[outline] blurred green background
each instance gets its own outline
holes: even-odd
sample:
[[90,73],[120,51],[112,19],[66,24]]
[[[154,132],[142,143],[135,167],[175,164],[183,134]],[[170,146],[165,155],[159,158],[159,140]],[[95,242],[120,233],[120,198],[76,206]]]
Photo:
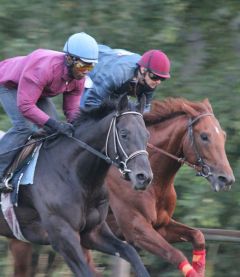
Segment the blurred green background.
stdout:
[[[240,2],[236,0],[199,1],[195,0],[132,0],[88,0],[84,1],[22,0],[0,0],[0,60],[19,55],[24,55],[37,48],[47,48],[61,51],[66,40],[72,33],[84,31],[95,37],[97,41],[115,48],[123,48],[140,54],[150,49],[162,49],[170,57],[172,66],[171,74],[172,78],[160,86],[155,96],[158,100],[169,96],[178,97],[184,97],[190,100],[199,101],[205,98],[209,99],[216,115],[227,134],[226,150],[236,178],[236,182],[231,192],[212,193],[210,186],[205,180],[194,176],[194,172],[190,169],[183,167],[177,175],[176,184],[178,195],[178,200],[175,218],[183,223],[198,227],[233,229],[240,230],[240,190],[239,186],[240,146],[240,111],[239,107],[240,99],[240,82],[239,78],[240,62]],[[240,249],[239,245],[230,243],[213,245],[209,243],[208,247],[216,250],[214,255],[208,255],[208,263],[210,270],[207,277],[239,276],[240,267],[239,260]],[[164,263],[160,258],[142,252],[141,254],[153,277],[158,276],[181,276],[174,267]],[[11,269],[6,240],[0,239],[0,277],[10,276]],[[96,253],[97,262],[106,266],[105,275],[111,276],[108,263],[109,257]],[[0,130],[6,130],[11,125],[0,106]],[[177,245],[187,255],[191,255],[191,245]],[[54,100],[60,112],[61,98]],[[60,273],[55,276],[72,276]]]

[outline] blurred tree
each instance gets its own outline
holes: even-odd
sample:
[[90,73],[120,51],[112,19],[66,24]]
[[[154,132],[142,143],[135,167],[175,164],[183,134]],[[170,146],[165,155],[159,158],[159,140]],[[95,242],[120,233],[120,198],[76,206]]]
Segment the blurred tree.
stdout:
[[[37,48],[48,48],[61,51],[65,41],[70,34],[77,32],[84,31],[94,36],[99,43],[103,43],[116,48],[124,48],[134,52],[142,53],[150,48],[160,48],[168,54],[172,62],[172,78],[159,87],[155,96],[158,100],[168,96],[183,97],[196,101],[209,98],[216,115],[227,134],[226,150],[236,178],[236,183],[231,192],[221,193],[212,193],[206,180],[195,177],[191,169],[183,167],[177,177],[176,182],[178,197],[178,204],[175,217],[187,224],[195,226],[239,229],[240,191],[238,184],[240,176],[240,121],[240,83],[239,79],[240,63],[240,2],[233,0],[200,1],[194,0],[150,0],[146,1],[110,0],[81,0],[41,0],[0,0],[0,59],[20,55],[24,55]],[[10,123],[0,107],[0,129],[8,130]],[[224,259],[220,269],[214,268],[218,272],[213,276],[225,276],[221,271],[225,264]],[[159,260],[147,255],[149,259],[157,264]],[[60,107],[61,103],[60,99],[55,102]],[[222,252],[229,253],[226,248],[222,248]],[[232,273],[227,276],[238,276]],[[225,268],[225,272],[231,269]]]

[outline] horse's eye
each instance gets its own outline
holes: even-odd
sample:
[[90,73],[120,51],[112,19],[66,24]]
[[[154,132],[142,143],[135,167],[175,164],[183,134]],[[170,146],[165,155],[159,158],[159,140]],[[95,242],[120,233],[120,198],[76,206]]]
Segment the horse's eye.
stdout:
[[121,131],[120,129],[119,135],[120,133],[120,137],[123,139],[126,139],[128,135],[128,134],[127,130],[122,129]]
[[208,135],[205,133],[201,133],[201,135],[200,136],[203,141],[208,141]]

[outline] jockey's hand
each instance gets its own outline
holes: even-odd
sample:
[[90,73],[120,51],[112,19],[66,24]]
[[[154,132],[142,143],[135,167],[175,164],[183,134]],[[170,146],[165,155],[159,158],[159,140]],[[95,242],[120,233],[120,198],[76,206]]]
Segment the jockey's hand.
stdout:
[[31,138],[38,139],[44,137],[46,137],[48,134],[47,130],[45,128],[41,128],[37,130],[32,133]]
[[47,126],[47,131],[51,133],[55,133],[55,132],[60,134],[64,134],[71,137],[73,134],[74,128],[72,124],[55,120],[51,118],[49,118],[49,119],[45,124],[46,128]]

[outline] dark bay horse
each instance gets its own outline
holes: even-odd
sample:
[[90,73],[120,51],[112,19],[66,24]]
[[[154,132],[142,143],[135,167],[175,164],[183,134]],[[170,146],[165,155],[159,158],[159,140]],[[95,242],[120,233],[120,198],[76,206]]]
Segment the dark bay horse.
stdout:
[[[225,134],[213,113],[210,103],[206,100],[199,102],[190,102],[184,99],[169,99],[165,101],[153,101],[151,112],[144,115],[147,128],[150,133],[149,149],[150,161],[154,175],[153,182],[145,191],[137,192],[130,189],[115,168],[111,168],[106,179],[109,193],[111,210],[108,214],[107,222],[115,234],[136,246],[162,258],[178,267],[183,264],[181,270],[188,270],[188,263],[184,264],[187,260],[184,254],[170,244],[176,242],[191,242],[193,246],[192,272],[188,272],[188,276],[204,276],[205,262],[205,241],[202,232],[174,220],[173,216],[176,204],[176,194],[174,186],[175,176],[181,166],[175,157],[182,158],[194,165],[201,175],[205,176],[215,191],[228,190],[234,181],[233,173],[226,156],[225,149]],[[29,260],[21,260],[23,251],[27,254],[32,250],[30,245],[15,240],[10,243],[16,264],[16,269],[29,266]],[[18,275],[22,277],[27,275]]]
[[[146,150],[148,135],[142,116],[139,112],[128,111],[128,101],[125,95],[120,101],[116,109],[110,112],[109,105],[104,105],[100,109],[87,113],[82,112],[74,123],[75,129],[74,138],[60,136],[57,140],[44,143],[41,148],[34,178],[34,184],[27,188],[21,188],[19,203],[15,210],[23,236],[30,242],[40,244],[49,244],[63,257],[75,276],[89,277],[94,276],[86,262],[81,245],[88,249],[94,249],[108,254],[120,256],[131,264],[137,276],[149,276],[136,251],[133,247],[116,238],[111,232],[105,221],[108,209],[107,188],[103,186],[104,180],[111,163],[117,165],[124,174],[131,181],[133,188],[141,190],[145,189],[152,179],[152,174]],[[0,234],[9,238],[14,238],[13,234],[3,217],[1,212],[0,217]],[[92,147],[98,154],[92,154],[87,146],[83,148],[79,139]],[[142,103],[141,112],[145,103]]]

